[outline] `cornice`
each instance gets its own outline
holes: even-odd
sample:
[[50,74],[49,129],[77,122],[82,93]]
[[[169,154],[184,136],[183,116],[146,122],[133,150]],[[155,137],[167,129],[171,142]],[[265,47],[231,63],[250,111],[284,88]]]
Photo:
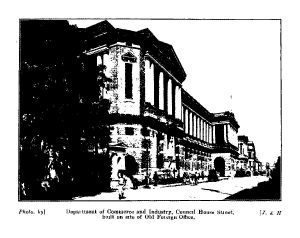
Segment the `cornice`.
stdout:
[[182,83],[178,80],[161,64],[151,55],[150,56],[149,52],[146,52],[145,57],[145,58],[148,57],[152,60],[168,74],[172,79],[176,81],[176,83],[180,85],[180,89],[182,87]]

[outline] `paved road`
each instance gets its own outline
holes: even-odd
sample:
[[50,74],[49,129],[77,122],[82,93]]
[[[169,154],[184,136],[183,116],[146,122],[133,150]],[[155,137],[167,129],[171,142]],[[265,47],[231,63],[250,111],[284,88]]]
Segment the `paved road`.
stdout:
[[[264,176],[253,176],[255,177],[231,178],[227,179],[216,182],[206,182],[200,183],[196,185],[181,185],[177,184],[169,186],[163,186],[161,185],[156,187],[152,186],[148,190],[140,186],[138,190],[126,189],[125,194],[126,198],[123,200],[222,200],[229,196],[238,192],[245,189],[255,187],[260,182],[269,180]],[[86,197],[76,198],[76,200],[119,200],[117,192],[112,192],[110,193],[102,193],[98,195],[90,197]]]

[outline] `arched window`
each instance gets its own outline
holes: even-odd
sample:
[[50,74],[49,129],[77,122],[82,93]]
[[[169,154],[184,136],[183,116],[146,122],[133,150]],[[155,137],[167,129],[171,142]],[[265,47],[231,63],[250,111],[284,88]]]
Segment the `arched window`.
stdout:
[[125,98],[130,99],[131,99],[133,98],[133,94],[132,90],[133,86],[132,77],[132,64],[128,63],[125,63]]

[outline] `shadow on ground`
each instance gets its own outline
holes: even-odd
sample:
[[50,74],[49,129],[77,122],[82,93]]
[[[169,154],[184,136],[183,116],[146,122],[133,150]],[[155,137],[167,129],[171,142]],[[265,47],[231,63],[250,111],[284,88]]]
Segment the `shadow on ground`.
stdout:
[[270,180],[271,181],[262,182],[258,184],[259,185],[250,189],[246,189],[239,192],[226,198],[225,200],[276,200],[280,201],[281,199],[281,194],[280,183]]

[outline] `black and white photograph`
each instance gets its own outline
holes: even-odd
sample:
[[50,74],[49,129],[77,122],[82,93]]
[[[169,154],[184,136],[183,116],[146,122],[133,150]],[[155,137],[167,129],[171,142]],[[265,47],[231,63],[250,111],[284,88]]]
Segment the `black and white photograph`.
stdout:
[[300,166],[298,156],[299,119],[298,115],[300,34],[299,29],[299,7],[290,1],[218,1],[154,1],[93,1],[16,1],[12,0],[1,4],[1,100],[1,201],[0,205],[1,237],[112,237],[148,238],[169,237],[272,237],[297,236],[299,208],[298,170]]
[[282,52],[282,19],[232,19],[134,18],[60,19],[20,18],[19,23],[19,72],[18,201],[120,201],[282,201],[282,195],[282,86],[281,62]]

